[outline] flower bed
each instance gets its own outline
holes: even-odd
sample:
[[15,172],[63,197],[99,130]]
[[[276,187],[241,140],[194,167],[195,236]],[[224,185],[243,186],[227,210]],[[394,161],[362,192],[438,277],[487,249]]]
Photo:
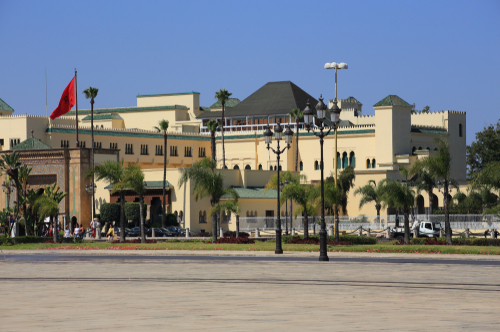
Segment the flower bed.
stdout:
[[[224,233],[224,237],[229,237],[236,238],[236,232],[231,231],[227,231],[225,232]],[[239,232],[239,237],[249,238],[249,233],[245,232]]]
[[[308,239],[304,239],[298,236],[294,236],[286,243],[291,244],[310,244],[317,245],[321,244],[319,238],[315,237],[309,237]],[[327,241],[328,246],[329,245],[352,245],[352,242],[346,241]]]
[[212,243],[217,244],[221,244],[225,243],[230,244],[254,244],[255,242],[254,240],[247,237],[237,237],[239,238],[231,237],[223,237],[225,238],[221,238],[214,242],[207,241],[203,243],[210,244]]
[[[142,239],[135,239],[133,240],[127,240],[125,241],[115,240],[110,243],[142,243],[141,240]],[[145,243],[157,243],[157,240],[149,240],[147,238]]]

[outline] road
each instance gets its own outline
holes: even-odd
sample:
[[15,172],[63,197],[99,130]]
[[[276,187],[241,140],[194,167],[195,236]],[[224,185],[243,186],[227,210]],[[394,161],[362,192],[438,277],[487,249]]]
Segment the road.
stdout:
[[264,256],[210,256],[205,253],[176,256],[147,253],[133,254],[66,254],[62,251],[38,254],[18,254],[11,252],[0,255],[0,318],[2,331],[114,330],[127,331],[201,331],[265,331],[269,330],[308,331],[497,331],[500,319],[497,310],[500,304],[500,260],[391,258],[387,257],[332,257],[330,262],[318,262],[316,257]]

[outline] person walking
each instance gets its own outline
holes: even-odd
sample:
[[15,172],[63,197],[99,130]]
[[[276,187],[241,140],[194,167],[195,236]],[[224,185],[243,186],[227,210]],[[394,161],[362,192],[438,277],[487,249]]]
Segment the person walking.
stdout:
[[113,239],[114,231],[113,227],[109,227],[109,229],[107,233],[108,238],[108,242],[109,241]]
[[91,228],[92,230],[91,237],[94,238],[96,237],[96,222],[97,224],[96,218],[94,218],[91,223]]
[[64,238],[70,238],[71,236],[71,234],[70,229],[68,224],[65,229],[64,236]]

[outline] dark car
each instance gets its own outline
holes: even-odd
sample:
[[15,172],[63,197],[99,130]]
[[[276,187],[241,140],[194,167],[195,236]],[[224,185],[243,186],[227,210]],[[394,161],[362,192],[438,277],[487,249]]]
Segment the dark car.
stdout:
[[128,237],[140,237],[140,231],[139,229],[136,233],[136,231],[132,229],[126,228],[125,231],[125,236]]
[[168,229],[167,230],[174,234],[174,236],[185,236],[186,234],[185,229],[179,228],[180,227],[170,226],[166,228]]
[[[172,233],[169,232],[160,228],[154,228],[155,232],[155,237],[162,237],[173,236]],[[148,237],[152,237],[152,228],[149,228],[146,233]]]

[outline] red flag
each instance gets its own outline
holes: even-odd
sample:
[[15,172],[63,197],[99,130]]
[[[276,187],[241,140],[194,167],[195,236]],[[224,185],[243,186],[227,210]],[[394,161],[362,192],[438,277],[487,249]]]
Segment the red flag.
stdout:
[[50,116],[51,119],[53,120],[60,116],[65,114],[68,113],[75,104],[75,99],[74,82],[75,78],[74,77],[65,89],[61,97],[58,107],[54,110]]

